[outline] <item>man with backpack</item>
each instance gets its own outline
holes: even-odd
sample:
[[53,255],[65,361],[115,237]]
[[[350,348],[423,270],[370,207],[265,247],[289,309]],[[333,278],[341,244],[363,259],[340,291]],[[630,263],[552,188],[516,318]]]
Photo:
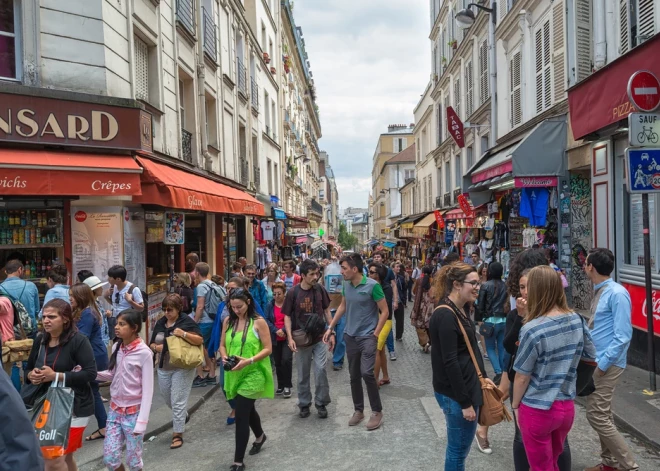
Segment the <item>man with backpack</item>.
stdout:
[[112,305],[112,317],[108,318],[108,331],[111,339],[115,339],[115,329],[117,316],[124,310],[132,309],[140,311],[144,311],[144,302],[142,293],[138,286],[131,282],[126,280],[127,276],[126,268],[120,265],[113,265],[108,271],[108,281],[110,286],[104,294],[105,299]]
[[204,366],[200,365],[197,369],[197,375],[193,382],[193,387],[202,387],[216,384],[216,367],[215,362],[209,357],[207,349],[210,341],[213,328],[213,324],[218,310],[218,306],[225,297],[226,293],[224,289],[211,281],[210,276],[210,268],[207,263],[201,262],[195,265],[196,294],[197,298],[194,319],[199,325],[204,341],[204,347],[205,363],[208,369],[208,375],[205,376]]
[[0,284],[0,295],[5,295],[11,299],[14,304],[19,310],[23,309],[27,313],[34,328],[29,331],[25,328],[27,336],[34,339],[37,333],[36,324],[36,316],[40,309],[39,295],[38,290],[35,284],[31,282],[23,280],[24,268],[23,264],[19,259],[9,260],[5,266],[5,270],[7,277],[5,281]]
[[329,309],[330,299],[326,289],[318,282],[320,275],[320,267],[314,260],[308,259],[301,263],[300,267],[301,275],[301,283],[288,291],[281,310],[285,317],[285,327],[290,348],[297,356],[296,360],[298,380],[298,405],[301,419],[309,417],[312,398],[310,379],[311,366],[314,362],[315,390],[314,402],[320,418],[327,418],[328,412],[326,407],[330,402],[329,385],[327,377],[326,366],[328,358],[328,345],[331,351],[335,344],[335,337],[329,338],[327,346],[323,341],[324,327],[332,321]]

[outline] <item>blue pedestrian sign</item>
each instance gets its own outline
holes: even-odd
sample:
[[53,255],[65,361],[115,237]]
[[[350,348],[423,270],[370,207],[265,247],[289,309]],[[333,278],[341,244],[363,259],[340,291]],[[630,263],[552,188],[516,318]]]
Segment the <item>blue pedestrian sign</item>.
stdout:
[[629,192],[634,193],[645,193],[660,192],[660,148],[648,148],[636,149],[630,148],[626,150],[626,160],[628,187]]

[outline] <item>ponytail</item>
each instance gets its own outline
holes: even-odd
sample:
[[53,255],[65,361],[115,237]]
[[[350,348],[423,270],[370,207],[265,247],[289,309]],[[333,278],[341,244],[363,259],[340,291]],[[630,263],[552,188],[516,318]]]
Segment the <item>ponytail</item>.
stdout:
[[462,262],[456,262],[443,266],[435,275],[433,281],[433,294],[436,299],[441,299],[446,296],[452,291],[454,282],[464,282],[469,274],[477,271],[475,267]]

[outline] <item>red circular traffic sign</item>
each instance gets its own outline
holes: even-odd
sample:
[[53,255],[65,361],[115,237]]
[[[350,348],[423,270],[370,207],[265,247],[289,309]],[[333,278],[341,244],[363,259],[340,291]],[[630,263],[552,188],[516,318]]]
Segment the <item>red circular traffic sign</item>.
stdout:
[[630,77],[627,90],[629,99],[638,110],[644,112],[651,112],[658,108],[660,104],[660,82],[654,74],[646,70],[642,70],[636,72]]

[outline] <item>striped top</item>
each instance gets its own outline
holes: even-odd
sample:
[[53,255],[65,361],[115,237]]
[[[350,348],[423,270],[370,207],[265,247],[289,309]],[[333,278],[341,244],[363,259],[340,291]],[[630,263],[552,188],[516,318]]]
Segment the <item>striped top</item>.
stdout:
[[575,399],[576,392],[577,367],[581,357],[593,360],[596,352],[588,330],[585,326],[581,316],[574,312],[556,316],[542,316],[527,323],[521,328],[519,346],[514,365],[515,372],[531,376],[531,380],[522,400],[525,405],[536,409],[549,410],[554,401]]

